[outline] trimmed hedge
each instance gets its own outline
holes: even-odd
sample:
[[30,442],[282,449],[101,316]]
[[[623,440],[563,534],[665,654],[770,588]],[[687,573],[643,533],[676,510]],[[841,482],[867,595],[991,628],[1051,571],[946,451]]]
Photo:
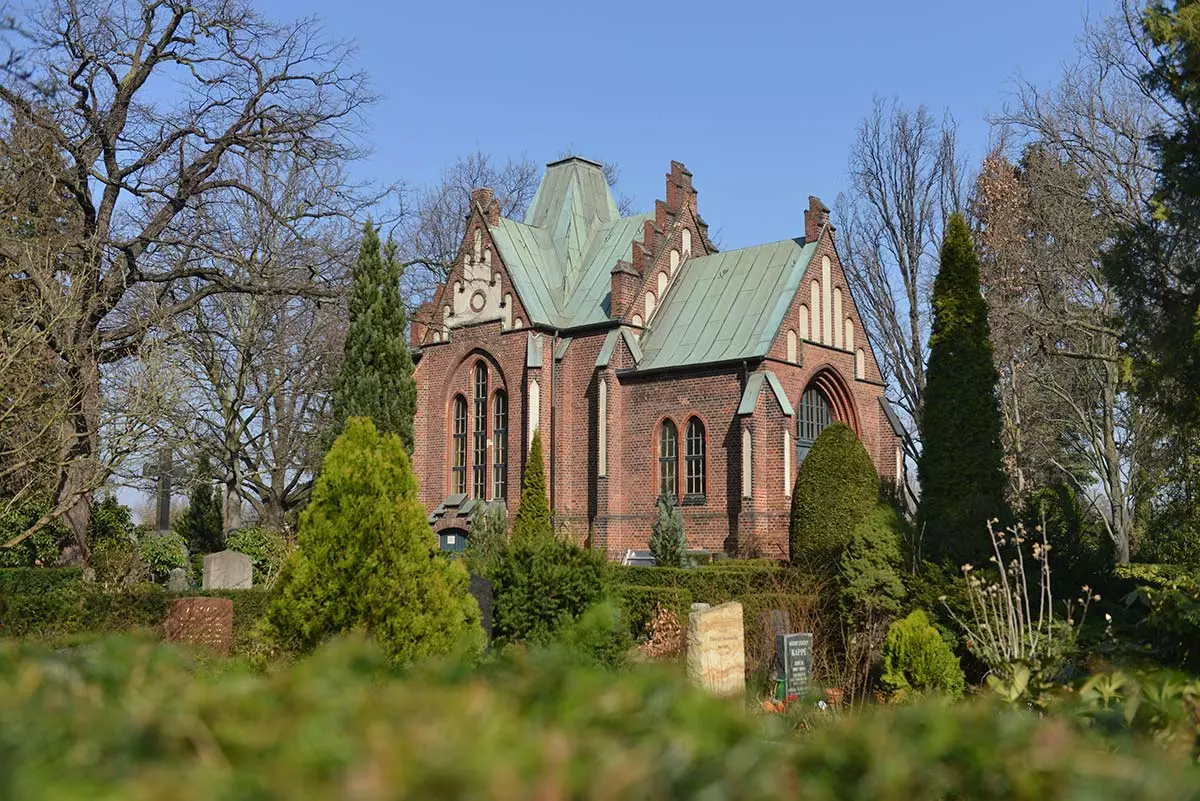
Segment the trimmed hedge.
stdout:
[[16,594],[35,594],[52,591],[63,586],[78,586],[82,580],[82,568],[19,567],[17,568],[0,568],[0,597]]
[[205,592],[196,590],[173,595],[157,584],[139,584],[114,592],[104,592],[95,587],[83,585],[81,569],[17,568],[0,570],[0,637],[46,639],[85,634],[115,633],[140,628],[158,629],[165,619],[171,604],[176,598],[205,596],[229,598],[233,601],[235,653],[244,650],[253,629],[265,613],[271,593],[264,589]]
[[725,566],[720,563],[700,568],[670,568],[611,565],[614,585],[622,586],[661,587],[685,590],[690,593],[694,602],[717,604],[733,600],[750,593],[771,592],[813,585],[811,576],[803,571],[767,564],[748,564],[741,567]]

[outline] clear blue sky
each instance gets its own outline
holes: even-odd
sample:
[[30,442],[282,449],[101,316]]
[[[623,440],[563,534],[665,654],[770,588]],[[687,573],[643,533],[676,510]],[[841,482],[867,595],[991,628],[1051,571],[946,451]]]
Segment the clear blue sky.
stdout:
[[375,152],[365,169],[384,181],[430,182],[454,157],[478,148],[501,158],[525,156],[544,164],[570,145],[577,154],[619,163],[622,189],[644,210],[663,194],[663,177],[672,158],[683,161],[694,174],[701,212],[726,249],[800,234],[806,196],[814,193],[830,204],[845,187],[848,148],[859,120],[869,111],[875,94],[954,113],[969,155],[981,158],[989,142],[986,115],[999,109],[1017,71],[1040,84],[1052,81],[1071,54],[1085,19],[1110,13],[1115,0],[896,1],[812,2],[808,0],[666,3],[655,0],[609,0],[603,3],[412,0],[392,3],[357,0],[263,0],[259,8],[274,18],[318,15],[331,35],[357,41],[358,61],[383,99],[370,115],[368,139]]

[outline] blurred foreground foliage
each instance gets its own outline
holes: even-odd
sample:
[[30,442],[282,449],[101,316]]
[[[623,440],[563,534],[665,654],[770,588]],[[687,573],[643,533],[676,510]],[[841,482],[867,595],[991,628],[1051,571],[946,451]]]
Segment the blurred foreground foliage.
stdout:
[[565,647],[508,648],[482,665],[445,659],[399,671],[381,649],[350,634],[321,647],[304,660],[259,676],[238,662],[217,661],[136,637],[111,638],[56,654],[9,642],[0,644],[0,797],[8,799],[99,799],[209,801],[216,799],[716,799],[1040,799],[1044,798],[1167,799],[1196,797],[1200,776],[1188,754],[1162,750],[1145,738],[1101,738],[1083,715],[1042,717],[977,701],[951,705],[928,702],[832,718],[814,735],[796,737],[782,716],[753,716],[742,705],[714,701],[689,688],[676,671],[646,667],[619,674],[584,665]]

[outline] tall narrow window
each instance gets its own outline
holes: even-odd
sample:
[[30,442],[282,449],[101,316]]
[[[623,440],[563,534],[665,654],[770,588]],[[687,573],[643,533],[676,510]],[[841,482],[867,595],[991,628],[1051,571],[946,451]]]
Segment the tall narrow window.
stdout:
[[701,501],[706,493],[706,452],[705,429],[703,423],[697,418],[692,417],[688,424],[686,431],[686,454],[685,476],[686,493],[685,500]]
[[451,476],[452,480],[452,493],[466,493],[466,456],[467,424],[467,404],[465,398],[461,395],[456,395],[453,403],[452,454]]
[[821,432],[833,422],[832,410],[828,401],[820,391],[814,388],[806,391],[802,395],[797,414],[796,457],[797,466],[801,462]]
[[607,430],[607,382],[601,378],[598,384],[598,420],[597,424],[598,434],[598,476],[607,476],[607,447],[608,443]]
[[507,481],[508,441],[508,407],[506,394],[501,390],[494,395],[493,405],[493,499],[506,501]]
[[475,365],[474,376],[474,419],[472,472],[472,496],[483,501],[487,496],[487,434],[488,420],[487,407],[488,377],[486,365],[482,362]]
[[660,427],[659,438],[659,495],[677,496],[678,478],[678,434],[675,424],[669,420],[665,420]]
[[752,469],[753,461],[751,432],[747,429],[743,429],[742,434],[742,447],[741,451],[742,465],[742,494],[744,498],[751,498],[753,482]]

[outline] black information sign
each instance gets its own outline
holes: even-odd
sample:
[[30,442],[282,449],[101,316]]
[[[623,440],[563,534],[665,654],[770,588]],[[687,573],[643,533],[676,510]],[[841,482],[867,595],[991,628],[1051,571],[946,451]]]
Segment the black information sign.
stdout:
[[779,675],[785,684],[785,695],[797,695],[801,697],[807,693],[810,679],[813,655],[812,650],[813,635],[809,633],[794,633],[776,635],[776,658]]

